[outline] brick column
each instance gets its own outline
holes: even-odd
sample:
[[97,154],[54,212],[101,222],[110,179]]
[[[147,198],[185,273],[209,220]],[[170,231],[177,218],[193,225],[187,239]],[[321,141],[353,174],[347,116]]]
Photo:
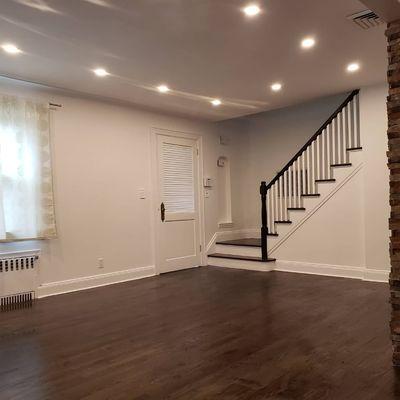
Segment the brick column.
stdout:
[[390,171],[390,197],[391,213],[389,222],[389,226],[391,231],[390,246],[391,265],[390,284],[392,310],[391,329],[393,348],[393,365],[400,367],[400,20],[389,23],[386,33],[388,40],[388,61],[389,65],[388,70],[389,95],[387,99],[388,121],[388,140],[389,144],[388,159],[388,164]]

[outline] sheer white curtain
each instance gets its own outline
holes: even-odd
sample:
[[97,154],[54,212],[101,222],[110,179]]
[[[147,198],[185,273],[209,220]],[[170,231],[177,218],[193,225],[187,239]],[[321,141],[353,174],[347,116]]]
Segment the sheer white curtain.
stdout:
[[55,224],[49,133],[49,113],[48,104],[37,103],[26,99],[0,94],[0,241],[4,241],[55,237],[56,233]]

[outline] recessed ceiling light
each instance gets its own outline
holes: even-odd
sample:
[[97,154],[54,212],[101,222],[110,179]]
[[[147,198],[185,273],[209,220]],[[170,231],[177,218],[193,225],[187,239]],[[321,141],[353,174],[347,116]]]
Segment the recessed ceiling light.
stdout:
[[1,46],[1,47],[4,51],[10,54],[18,54],[22,52],[18,47],[10,43],[6,43]]
[[170,91],[169,87],[167,85],[161,84],[163,85],[160,85],[157,87],[158,91],[162,93],[166,93]]
[[211,102],[211,104],[214,106],[218,106],[222,104],[220,103],[222,103],[220,99],[213,99]]
[[260,7],[256,4],[250,4],[243,8],[243,12],[248,16],[253,17],[251,16],[255,16],[261,12],[261,11]]
[[353,62],[355,63],[352,63],[348,64],[347,69],[348,72],[355,72],[359,70],[360,68],[360,67],[359,63]]
[[277,92],[281,90],[282,88],[282,84],[278,82],[275,83],[271,85],[271,89],[275,92]]
[[96,74],[96,75],[100,77],[104,77],[109,75],[109,71],[108,73],[104,68],[97,68],[92,71]]
[[302,40],[301,45],[302,48],[307,49],[314,47],[315,43],[315,39],[311,37],[307,37]]

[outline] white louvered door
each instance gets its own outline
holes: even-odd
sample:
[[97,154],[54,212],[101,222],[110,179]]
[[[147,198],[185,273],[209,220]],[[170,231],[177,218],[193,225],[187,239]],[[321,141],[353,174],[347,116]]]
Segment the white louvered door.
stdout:
[[179,137],[157,135],[158,156],[159,198],[158,209],[159,213],[158,217],[157,248],[159,273],[167,272],[199,266],[200,262],[200,249],[198,191],[198,152],[196,140]]

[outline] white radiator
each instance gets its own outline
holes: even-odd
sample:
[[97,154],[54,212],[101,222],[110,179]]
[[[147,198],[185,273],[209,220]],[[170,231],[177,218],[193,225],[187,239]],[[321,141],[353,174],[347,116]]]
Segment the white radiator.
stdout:
[[35,297],[35,291],[37,287],[38,269],[39,251],[21,251],[23,252],[4,253],[0,253],[0,306],[2,309],[12,307],[19,304],[24,304],[32,302]]

